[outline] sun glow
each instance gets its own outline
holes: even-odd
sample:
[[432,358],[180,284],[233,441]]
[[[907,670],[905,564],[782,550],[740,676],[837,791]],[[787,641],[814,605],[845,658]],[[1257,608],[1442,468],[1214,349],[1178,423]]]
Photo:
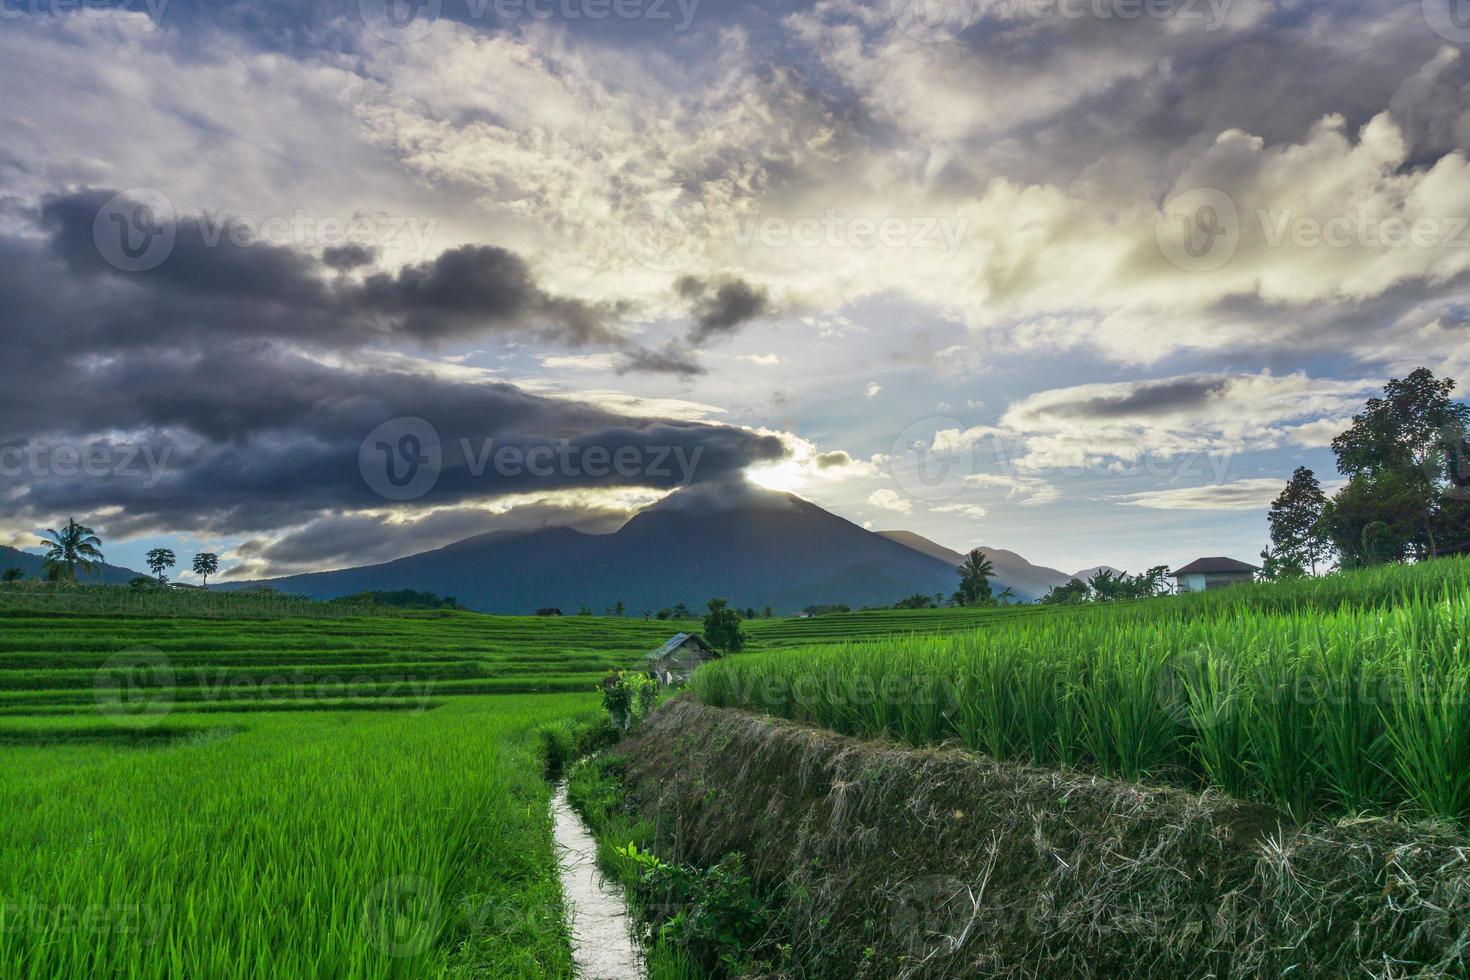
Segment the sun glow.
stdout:
[[792,459],[788,459],[771,465],[751,468],[746,470],[746,477],[750,482],[767,489],[784,492],[796,492],[806,485],[808,474],[802,462]]

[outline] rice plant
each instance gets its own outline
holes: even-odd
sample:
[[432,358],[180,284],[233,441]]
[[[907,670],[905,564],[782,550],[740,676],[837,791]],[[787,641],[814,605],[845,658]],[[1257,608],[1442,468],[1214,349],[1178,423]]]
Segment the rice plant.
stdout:
[[1235,795],[1267,802],[1303,819],[1315,813],[1402,812],[1470,822],[1470,560],[1452,559],[1288,583],[1076,610],[1065,615],[1016,617],[962,633],[918,635],[773,651],[728,658],[700,668],[691,685],[696,696],[713,705],[750,708],[859,735],[881,735],[920,744],[954,740],[1000,759],[1084,766],[1112,776],[1218,786]]

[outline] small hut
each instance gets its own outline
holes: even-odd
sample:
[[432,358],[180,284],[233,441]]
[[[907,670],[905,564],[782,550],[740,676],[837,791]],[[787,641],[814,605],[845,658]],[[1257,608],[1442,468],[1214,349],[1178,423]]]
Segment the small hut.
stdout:
[[707,644],[697,633],[680,633],[675,635],[660,647],[645,657],[647,674],[663,685],[686,683],[695,669],[703,663],[719,658],[720,653]]

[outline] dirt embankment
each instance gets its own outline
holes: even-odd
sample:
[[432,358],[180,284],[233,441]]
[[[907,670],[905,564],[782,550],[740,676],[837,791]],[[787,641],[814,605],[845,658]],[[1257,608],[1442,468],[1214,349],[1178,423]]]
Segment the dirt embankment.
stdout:
[[859,740],[681,699],[662,707],[616,752],[627,759],[627,788],[635,806],[658,824],[660,855],[704,866],[738,850],[760,886],[771,894],[790,975],[808,977],[1047,977],[1468,976],[1470,966],[1470,839],[1441,829],[1374,819],[1298,828],[1270,809],[1228,799],[988,761],[962,751],[916,749]]

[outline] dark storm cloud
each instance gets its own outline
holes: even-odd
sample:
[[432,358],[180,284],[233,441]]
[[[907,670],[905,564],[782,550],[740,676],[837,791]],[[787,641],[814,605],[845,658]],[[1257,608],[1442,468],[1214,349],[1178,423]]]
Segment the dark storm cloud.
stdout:
[[686,377],[704,375],[708,370],[695,358],[694,353],[671,341],[657,349],[633,346],[624,351],[615,366],[616,373],[623,374],[633,372],[663,373]]
[[119,269],[109,236],[122,233],[106,221],[120,210],[110,190],[90,190],[47,198],[40,207],[40,223],[56,255],[76,274],[127,294],[110,327],[135,338],[172,328],[193,335],[212,328],[229,334],[286,337],[314,343],[352,345],[374,340],[432,343],[499,332],[527,332],[575,345],[617,338],[603,320],[617,312],[546,292],[538,285],[525,261],[510,251],[490,245],[462,245],[391,272],[376,272],[361,280],[332,280],[326,271],[364,264],[370,257],[362,245],[340,246],[319,258],[306,250],[265,241],[236,242],[230,235],[230,216],[152,215],[152,227],[173,234],[172,244],[156,267],[134,272]]
[[[493,247],[459,248],[437,259],[339,288],[320,279],[321,262],[300,251],[268,245],[208,245],[182,229],[169,260],[149,272],[125,273],[101,263],[90,237],[96,194],[50,198],[41,213],[48,239],[0,237],[0,323],[8,348],[0,366],[0,451],[35,447],[70,450],[100,445],[108,432],[111,452],[140,447],[165,463],[156,474],[136,459],[132,472],[85,473],[45,460],[7,469],[1,516],[21,519],[122,508],[105,522],[111,535],[170,530],[260,534],[344,511],[395,507],[366,482],[358,458],[366,436],[387,421],[411,416],[432,425],[443,448],[442,472],[417,505],[458,506],[507,494],[608,486],[670,487],[716,478],[786,452],[778,440],[731,427],[662,419],[630,419],[595,406],[531,394],[514,386],[411,371],[363,351],[377,342],[442,337],[475,322],[506,330],[550,320],[573,343],[597,330],[587,308],[541,291],[517,257]],[[507,447],[523,452],[537,446],[576,453],[578,462],[544,471],[497,468],[485,453]],[[621,450],[637,457],[637,467],[625,471],[580,465],[583,454],[611,456]]]
[[677,294],[688,303],[695,323],[687,338],[693,346],[700,346],[712,339],[733,335],[743,324],[771,312],[771,301],[767,290],[735,277],[707,278],[686,275],[677,280],[674,287]]
[[1211,377],[1140,383],[1121,394],[1087,398],[1068,403],[1049,404],[1043,407],[1045,414],[1055,417],[1101,419],[1124,418],[1144,418],[1169,415],[1179,411],[1195,408],[1226,390],[1229,379]]

